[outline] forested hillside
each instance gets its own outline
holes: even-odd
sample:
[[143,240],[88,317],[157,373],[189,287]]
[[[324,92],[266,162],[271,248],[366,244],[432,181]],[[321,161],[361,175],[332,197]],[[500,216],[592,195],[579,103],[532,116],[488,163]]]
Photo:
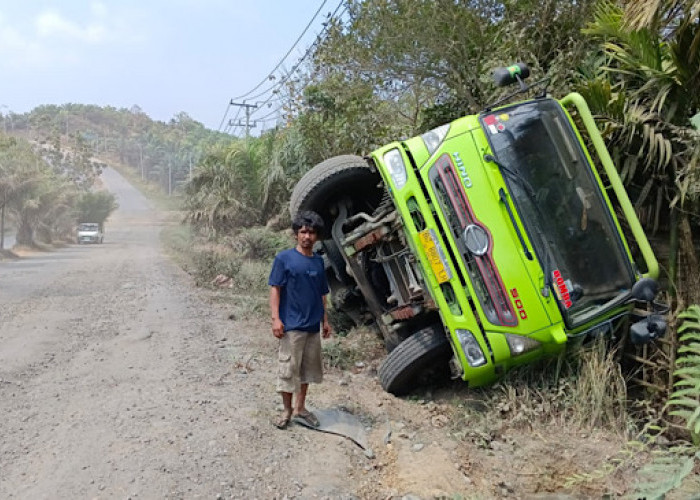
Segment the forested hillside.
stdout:
[[152,183],[170,195],[181,191],[199,160],[218,145],[229,144],[234,140],[229,136],[208,130],[184,113],[179,114],[168,123],[153,121],[136,106],[128,110],[80,104],[43,105],[23,114],[11,113],[3,117],[3,131],[0,135],[0,189],[3,228],[12,226],[17,230],[17,244],[32,246],[40,242],[49,243],[56,238],[70,238],[80,213],[85,212],[85,197],[99,186],[99,174],[105,165],[131,169],[146,182]]
[[8,135],[24,139],[42,147],[44,151],[54,154],[58,150],[75,162],[83,161],[78,156],[97,162],[117,162],[135,169],[146,179],[160,184],[164,190],[173,190],[187,180],[191,170],[205,153],[218,143],[228,143],[233,139],[229,136],[205,129],[203,125],[193,120],[183,111],[167,123],[154,121],[136,106],[126,109],[78,104],[42,105],[25,114],[13,114],[6,119]]

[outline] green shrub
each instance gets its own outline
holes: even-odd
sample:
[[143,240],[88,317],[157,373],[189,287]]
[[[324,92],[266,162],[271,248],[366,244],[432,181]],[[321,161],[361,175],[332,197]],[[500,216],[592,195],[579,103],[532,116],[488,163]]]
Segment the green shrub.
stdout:
[[270,266],[268,262],[263,262],[256,260],[245,259],[240,261],[240,266],[236,275],[231,275],[233,279],[233,288],[240,291],[246,291],[250,293],[258,293],[265,294],[268,290],[267,282],[270,270]]
[[215,248],[207,248],[193,254],[192,259],[193,268],[191,272],[195,275],[200,282],[210,282],[219,275],[233,278],[238,275],[242,266],[241,261],[232,255],[227,255]]
[[273,231],[264,227],[254,227],[243,229],[234,236],[227,238],[230,243],[233,250],[243,258],[259,260],[270,260],[280,251],[293,245],[293,241],[287,233],[282,233]]

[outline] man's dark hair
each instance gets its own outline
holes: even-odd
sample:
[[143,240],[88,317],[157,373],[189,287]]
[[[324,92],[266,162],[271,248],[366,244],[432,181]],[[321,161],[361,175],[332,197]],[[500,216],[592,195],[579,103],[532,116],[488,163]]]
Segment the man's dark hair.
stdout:
[[294,218],[292,222],[292,228],[295,235],[303,227],[308,227],[314,230],[318,234],[322,234],[324,227],[323,219],[315,212],[311,211],[300,211]]

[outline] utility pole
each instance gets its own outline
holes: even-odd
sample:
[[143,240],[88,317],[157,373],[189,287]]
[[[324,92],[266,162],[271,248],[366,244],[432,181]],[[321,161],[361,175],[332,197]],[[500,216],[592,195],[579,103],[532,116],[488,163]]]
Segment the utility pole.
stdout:
[[4,250],[4,241],[5,221],[5,204],[7,203],[3,199],[3,203],[0,207],[0,250]]
[[168,196],[171,196],[172,192],[172,166],[171,159],[169,159],[168,162]]
[[246,134],[246,140],[249,136],[249,129],[256,127],[255,122],[251,125],[250,121],[250,117],[251,109],[257,109],[258,106],[254,104],[241,103],[237,103],[232,100],[230,102],[230,106],[236,106],[243,107],[246,115],[245,120],[245,125],[239,120],[238,124],[232,123],[232,120],[229,120],[229,126],[233,126],[236,125],[241,126],[245,126]]
[[7,114],[9,114],[9,109],[7,105],[3,104],[1,106],[0,104],[0,108],[4,108],[6,111],[5,113],[1,113],[3,118],[3,130],[6,135],[7,131]]
[[143,155],[143,148],[140,142],[137,144],[139,148],[139,162],[141,174],[141,179],[143,182],[144,178],[144,174]]

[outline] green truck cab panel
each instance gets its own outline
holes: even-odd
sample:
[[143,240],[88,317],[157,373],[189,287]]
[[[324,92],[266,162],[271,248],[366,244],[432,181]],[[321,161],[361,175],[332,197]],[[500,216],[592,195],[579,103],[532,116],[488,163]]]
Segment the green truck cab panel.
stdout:
[[[541,270],[534,258],[524,255],[516,229],[501,194],[506,186],[496,169],[482,160],[487,145],[484,139],[472,133],[480,130],[475,117],[468,117],[454,123],[441,148],[423,162],[427,152],[422,141],[414,140],[392,143],[372,153],[375,162],[382,166],[386,153],[399,151],[406,167],[406,182],[399,188],[385,168],[379,170],[404,221],[409,245],[420,260],[424,281],[429,284],[431,294],[440,311],[443,324],[450,333],[452,347],[463,369],[462,377],[473,385],[486,384],[516,362],[504,334],[532,337],[535,343],[541,345],[523,354],[519,361],[527,361],[547,350],[557,351],[546,345],[561,346],[567,339],[561,327],[561,318],[552,295],[545,297],[540,293],[545,284]],[[488,248],[475,262],[464,242],[464,230],[469,223],[483,228]],[[457,332],[470,332],[484,354],[483,364],[476,367],[470,365]],[[448,181],[452,183],[450,192],[444,187]],[[414,170],[409,164],[422,166]],[[473,307],[476,301],[482,307]]]

